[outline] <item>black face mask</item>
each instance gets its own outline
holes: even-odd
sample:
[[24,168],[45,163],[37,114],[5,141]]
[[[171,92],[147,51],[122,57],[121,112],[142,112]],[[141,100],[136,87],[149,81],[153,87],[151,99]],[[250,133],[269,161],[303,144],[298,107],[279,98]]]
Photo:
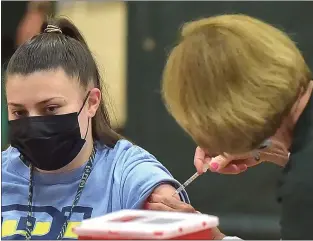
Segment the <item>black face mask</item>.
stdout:
[[12,146],[18,149],[24,159],[39,169],[48,171],[57,170],[69,164],[78,154],[84,145],[89,126],[89,118],[86,134],[83,140],[81,137],[80,129],[79,125],[78,116],[83,108],[87,99],[88,99],[89,93],[88,93],[79,112],[77,112],[61,115],[42,116],[28,117],[15,120],[9,121],[9,139]]

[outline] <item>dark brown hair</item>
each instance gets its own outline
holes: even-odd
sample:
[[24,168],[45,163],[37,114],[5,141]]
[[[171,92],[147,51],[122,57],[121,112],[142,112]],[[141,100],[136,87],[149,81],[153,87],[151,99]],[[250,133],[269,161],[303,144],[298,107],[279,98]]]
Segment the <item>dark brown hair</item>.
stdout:
[[[41,33],[19,47],[9,61],[6,75],[17,74],[27,75],[37,71],[58,69],[56,68],[62,68],[68,76],[78,79],[83,88],[87,88],[91,83],[103,93],[104,89],[101,84],[101,79],[98,68],[90,50],[89,49],[86,42],[81,34],[74,24],[65,18],[59,18],[50,20],[43,24]],[[113,147],[121,137],[112,129],[107,108],[105,101],[102,100],[94,118],[92,118],[92,131],[93,138],[108,146]],[[44,31],[49,24],[57,27],[63,32],[58,31],[48,32]]]

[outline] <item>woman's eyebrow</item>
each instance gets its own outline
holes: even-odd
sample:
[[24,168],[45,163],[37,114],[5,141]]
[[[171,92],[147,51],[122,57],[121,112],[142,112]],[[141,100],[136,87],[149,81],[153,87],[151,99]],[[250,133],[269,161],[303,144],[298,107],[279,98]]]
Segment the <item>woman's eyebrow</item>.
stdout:
[[10,102],[9,102],[6,104],[11,106],[18,107],[24,107],[24,105],[22,104]]
[[64,102],[66,102],[66,100],[62,97],[52,97],[41,101],[36,104],[36,105],[40,105],[45,104],[53,100],[60,100]]
[[[66,100],[62,97],[52,97],[41,101],[35,104],[38,105],[42,105],[47,103],[53,100],[60,100],[64,102],[65,104],[66,102]],[[18,107],[24,107],[24,104],[11,102],[6,103],[11,106]]]

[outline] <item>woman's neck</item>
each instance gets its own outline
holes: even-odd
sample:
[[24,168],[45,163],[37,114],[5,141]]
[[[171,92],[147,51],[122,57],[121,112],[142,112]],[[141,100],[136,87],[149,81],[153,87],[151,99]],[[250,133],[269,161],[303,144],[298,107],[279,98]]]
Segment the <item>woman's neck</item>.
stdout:
[[92,152],[93,146],[94,145],[93,142],[92,138],[88,139],[85,143],[83,147],[77,156],[67,165],[62,168],[58,169],[59,170],[48,171],[35,168],[38,172],[45,173],[61,173],[68,172],[75,169],[80,167],[88,161],[90,156]]

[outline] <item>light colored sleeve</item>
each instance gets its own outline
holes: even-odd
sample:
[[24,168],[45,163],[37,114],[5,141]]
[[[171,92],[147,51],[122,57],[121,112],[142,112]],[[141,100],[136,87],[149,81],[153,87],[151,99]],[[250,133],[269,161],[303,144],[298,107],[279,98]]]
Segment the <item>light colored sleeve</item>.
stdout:
[[[124,167],[122,172],[121,183],[121,194],[120,192],[122,207],[124,209],[141,209],[144,203],[151,194],[155,188],[162,184],[169,184],[176,188],[178,188],[180,184],[177,180],[175,180],[168,170],[152,155],[143,149],[137,146],[132,146],[134,147],[129,148],[123,157]],[[180,197],[183,202],[190,203],[187,193],[183,190],[180,194]]]

